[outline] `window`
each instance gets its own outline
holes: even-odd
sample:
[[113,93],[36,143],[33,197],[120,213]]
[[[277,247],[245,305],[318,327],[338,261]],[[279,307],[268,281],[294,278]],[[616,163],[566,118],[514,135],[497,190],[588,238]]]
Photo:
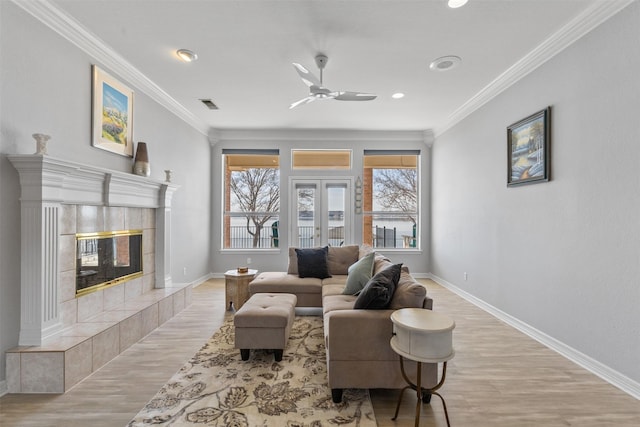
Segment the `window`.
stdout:
[[279,225],[280,193],[279,150],[249,150],[223,149],[224,173],[224,200],[225,204],[223,218],[223,249],[261,249],[278,247],[279,243],[278,235]]
[[351,158],[352,150],[347,150],[331,149],[317,150],[294,149],[292,152],[292,169],[351,169]]
[[417,248],[419,240],[418,228],[419,220],[418,212],[419,200],[419,150],[365,150],[363,162],[364,166],[363,177],[363,241],[376,248]]

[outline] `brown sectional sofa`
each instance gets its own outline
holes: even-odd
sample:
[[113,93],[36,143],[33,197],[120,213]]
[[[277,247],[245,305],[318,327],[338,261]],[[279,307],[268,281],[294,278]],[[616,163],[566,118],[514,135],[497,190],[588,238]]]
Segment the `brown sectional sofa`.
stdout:
[[[297,307],[322,307],[329,384],[335,402],[342,401],[342,390],[346,388],[373,388],[398,389],[406,386],[400,370],[399,357],[391,348],[389,342],[394,330],[389,316],[396,309],[410,307],[432,308],[432,299],[426,296],[426,288],[414,279],[407,268],[403,266],[398,285],[388,308],[379,310],[353,309],[357,296],[343,294],[349,266],[368,253],[372,249],[352,245],[341,247],[329,247],[327,261],[330,277],[322,279],[314,277],[299,277],[297,267],[297,256],[294,248],[289,248],[289,267],[287,272],[262,272],[249,285],[249,294],[283,292],[297,295]],[[437,364],[424,364],[422,371],[422,387],[429,387],[437,384]],[[373,275],[393,265],[389,259],[376,253]],[[409,377],[415,379],[416,363],[406,360],[405,368]],[[428,402],[431,395],[424,395],[423,401]]]

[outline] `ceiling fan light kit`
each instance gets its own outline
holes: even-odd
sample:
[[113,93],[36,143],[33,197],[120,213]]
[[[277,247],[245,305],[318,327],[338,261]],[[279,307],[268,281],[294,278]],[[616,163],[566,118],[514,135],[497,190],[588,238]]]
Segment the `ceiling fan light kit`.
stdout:
[[316,64],[320,71],[320,80],[302,65],[298,63],[293,63],[294,68],[302,80],[309,88],[309,96],[293,103],[289,108],[292,109],[300,105],[312,102],[316,100],[331,99],[343,101],[366,101],[375,99],[378,95],[366,93],[349,91],[333,91],[324,86],[323,81],[323,71],[328,61],[328,57],[323,54],[318,54],[315,58]]

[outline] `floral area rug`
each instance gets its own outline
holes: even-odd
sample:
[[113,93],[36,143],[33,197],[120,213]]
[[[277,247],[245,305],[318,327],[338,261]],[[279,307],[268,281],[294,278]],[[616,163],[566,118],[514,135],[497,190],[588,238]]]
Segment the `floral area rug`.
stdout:
[[263,350],[251,350],[250,359],[242,362],[239,350],[234,348],[234,328],[232,319],[227,320],[206,344],[169,380],[128,425],[129,427],[154,425],[173,426],[251,427],[266,426],[309,427],[336,426],[358,426],[365,427],[377,425],[368,390],[356,389],[346,389],[341,404],[333,404],[327,381],[325,349],[321,318],[314,316],[296,316],[282,362],[275,362],[273,353]]

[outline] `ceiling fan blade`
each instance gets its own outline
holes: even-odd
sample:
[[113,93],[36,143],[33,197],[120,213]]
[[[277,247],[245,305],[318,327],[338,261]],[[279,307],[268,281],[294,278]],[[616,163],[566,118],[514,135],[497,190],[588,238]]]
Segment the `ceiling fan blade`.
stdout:
[[289,108],[290,109],[292,109],[298,106],[299,105],[308,103],[312,102],[317,98],[313,96],[309,96],[307,97],[302,99],[291,104]]
[[298,63],[293,63],[293,65],[302,80],[306,85],[310,87],[314,85],[317,86],[322,86],[320,80],[302,65]]
[[375,99],[378,95],[358,92],[345,91],[341,91],[338,95],[334,97],[334,99],[344,101],[366,101]]

